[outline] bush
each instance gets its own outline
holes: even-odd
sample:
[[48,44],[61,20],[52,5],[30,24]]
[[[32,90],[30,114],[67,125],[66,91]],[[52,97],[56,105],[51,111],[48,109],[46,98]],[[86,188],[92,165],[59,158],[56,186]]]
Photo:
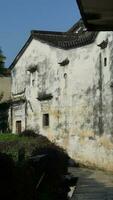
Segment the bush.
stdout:
[[15,176],[15,164],[12,158],[6,154],[4,153],[0,153],[0,188],[1,186],[0,191],[0,199],[14,199],[15,195],[16,197],[16,192],[15,192],[16,190],[15,185],[16,181]]
[[[14,140],[5,142],[2,144],[2,148],[6,151],[11,152],[14,148],[14,151],[24,147],[27,152],[29,151],[29,155],[33,156],[29,158],[24,160],[23,157],[20,162],[14,162],[12,158],[6,154],[0,153],[0,178],[2,174],[2,178],[0,179],[2,186],[2,191],[0,194],[0,199],[9,198],[17,200],[43,200],[52,199],[57,200],[59,199],[66,200],[67,189],[62,180],[62,176],[67,173],[68,161],[68,156],[64,150],[53,143],[52,143],[45,137],[40,135],[36,135],[33,131],[33,136],[31,130],[27,136],[25,131],[24,134],[28,137],[15,138]],[[34,156],[43,155],[43,154],[47,156],[41,158],[37,163],[33,157]],[[34,133],[38,138],[29,138],[30,136],[34,137]],[[40,178],[43,177],[43,179]]]
[[26,161],[24,162],[19,163],[15,163],[12,158],[8,155],[4,153],[0,153],[0,199],[2,200],[6,199],[19,200],[35,200],[35,176],[33,167]]
[[64,150],[53,143],[50,143],[48,146],[37,148],[32,152],[32,156],[43,155],[45,155],[46,156],[42,158],[42,162],[40,162],[36,172],[41,171],[43,165],[43,173],[40,174],[44,175],[42,174],[45,173],[45,175],[44,179],[40,185],[37,191],[37,196],[39,200],[53,199],[56,200],[60,199],[65,200],[67,199],[67,190],[69,190],[69,186],[68,188],[64,183],[62,178],[63,176],[63,175],[67,174],[68,162],[68,156]]
[[37,137],[39,135],[37,134],[32,130],[24,130],[23,132],[19,134],[20,138],[21,136],[30,137]]
[[27,160],[17,163],[16,168],[16,196],[15,200],[35,200],[35,192],[36,188],[35,177],[35,173],[34,169],[30,163]]
[[45,154],[43,155],[47,155],[48,161],[46,164],[46,170],[49,175],[56,176],[67,173],[68,161],[69,157],[68,156],[64,150],[53,143],[51,143],[47,146],[33,149],[32,156],[40,155]]

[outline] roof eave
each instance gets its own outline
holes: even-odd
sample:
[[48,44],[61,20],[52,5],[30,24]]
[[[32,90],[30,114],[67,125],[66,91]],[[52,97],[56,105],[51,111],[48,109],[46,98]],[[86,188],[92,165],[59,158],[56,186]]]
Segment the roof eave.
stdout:
[[[32,39],[36,39],[44,43],[48,43],[46,44],[53,46],[57,48],[64,49],[66,50],[75,48],[90,44],[90,43],[94,42],[95,38],[96,38],[97,34],[94,34],[94,37],[89,40],[88,38],[84,38],[84,42],[80,38],[80,42],[77,43],[81,43],[79,44],[76,43],[78,42],[74,42],[74,41],[78,36],[76,35],[75,37],[75,33],[69,31],[65,32],[60,32],[48,31],[44,31],[32,30],[30,35],[28,39],[25,44],[19,52],[12,63],[9,67],[10,70],[12,70],[18,61],[29,45],[31,43]],[[71,45],[70,43],[69,45],[67,39],[72,40],[73,40],[72,42],[71,40]],[[61,40],[58,41],[55,41],[57,37]],[[54,38],[51,40],[50,38],[48,41],[47,37]],[[54,39],[54,42],[51,41]],[[64,38],[63,40],[61,39]],[[46,36],[46,40],[45,38]],[[90,41],[87,41],[88,40]]]

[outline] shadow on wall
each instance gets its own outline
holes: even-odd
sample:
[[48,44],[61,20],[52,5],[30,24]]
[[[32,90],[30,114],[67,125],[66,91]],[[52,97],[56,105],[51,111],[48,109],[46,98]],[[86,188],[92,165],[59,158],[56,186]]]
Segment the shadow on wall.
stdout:
[[[67,194],[70,191],[69,186],[71,185],[72,179],[68,177],[67,179],[68,169],[69,163],[75,165],[74,161],[69,162],[70,158],[64,150],[48,140],[45,136],[37,135],[31,131],[24,131],[20,136],[29,137],[30,141],[34,136],[42,142],[42,147],[38,148],[38,146],[32,151],[31,156],[27,159],[25,159],[25,150],[23,145],[19,151],[18,161],[16,163],[12,158],[12,157],[4,153],[0,153],[0,182],[1,186],[0,199],[4,199],[9,198],[17,200],[46,200],[51,199],[57,200],[61,199],[64,200],[68,199]],[[74,179],[74,185],[77,181],[77,178]]]

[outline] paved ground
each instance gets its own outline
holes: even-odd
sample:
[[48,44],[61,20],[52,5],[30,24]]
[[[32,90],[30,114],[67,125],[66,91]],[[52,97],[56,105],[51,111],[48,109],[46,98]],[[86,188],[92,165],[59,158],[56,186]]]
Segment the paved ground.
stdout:
[[74,176],[79,177],[79,178],[76,189],[74,192],[71,200],[113,200],[113,174],[97,170],[92,170],[84,168],[69,168],[69,172],[71,172]]

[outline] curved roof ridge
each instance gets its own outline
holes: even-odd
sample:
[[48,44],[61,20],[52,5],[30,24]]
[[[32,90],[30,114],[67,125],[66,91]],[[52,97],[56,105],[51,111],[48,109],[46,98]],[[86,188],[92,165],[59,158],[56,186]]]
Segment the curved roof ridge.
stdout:
[[57,48],[61,48],[62,49],[67,50],[84,46],[90,44],[94,42],[97,36],[98,32],[88,32],[85,28],[83,21],[80,19],[73,27],[66,32],[47,31],[36,30],[32,30],[31,33],[31,34],[27,41],[16,57],[12,63],[9,68],[13,68],[13,67],[17,62],[26,49],[29,45],[31,43],[32,39],[35,39],[40,41],[43,43],[44,43],[48,44]]

